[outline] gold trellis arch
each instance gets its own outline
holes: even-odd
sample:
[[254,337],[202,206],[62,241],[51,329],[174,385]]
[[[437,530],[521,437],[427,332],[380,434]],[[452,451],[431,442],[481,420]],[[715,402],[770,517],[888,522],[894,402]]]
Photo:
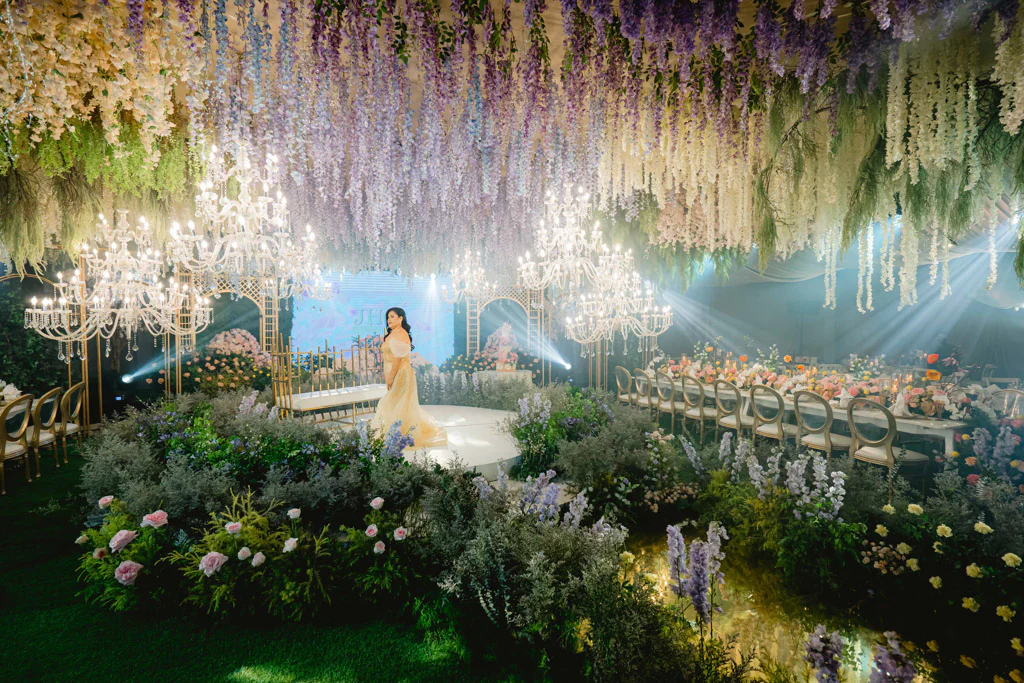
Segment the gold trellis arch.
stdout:
[[541,359],[541,384],[545,384],[550,374],[550,361],[545,358],[544,343],[548,329],[548,308],[545,304],[545,290],[532,290],[519,285],[500,285],[490,289],[483,297],[466,297],[466,353],[467,357],[481,351],[480,326],[480,317],[487,305],[497,300],[510,300],[520,305],[527,314],[527,351]]
[[[276,296],[276,281],[263,279],[256,277],[243,277],[237,280],[225,275],[218,275],[210,294],[235,294],[252,302],[258,307],[260,324],[259,339],[262,348],[269,353],[278,337],[279,327],[280,297]],[[174,335],[172,352],[171,335],[166,335],[165,352],[165,377],[173,378],[174,382],[169,381],[165,383],[166,394],[182,393],[182,351],[196,348],[196,333],[193,328],[185,335]],[[193,282],[192,274],[187,272],[179,272],[177,276],[179,283],[191,286]],[[190,328],[189,311],[183,308],[180,315],[183,327]]]

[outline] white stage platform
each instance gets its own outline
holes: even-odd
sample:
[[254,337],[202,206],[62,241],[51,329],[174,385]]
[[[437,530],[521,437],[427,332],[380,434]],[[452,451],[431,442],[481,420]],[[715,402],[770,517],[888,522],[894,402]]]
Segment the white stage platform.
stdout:
[[519,456],[511,437],[502,431],[501,423],[513,413],[502,411],[470,407],[429,405],[421,407],[441,426],[446,430],[448,437],[448,447],[417,450],[412,457],[426,457],[443,465],[456,458],[470,471],[474,470],[489,480],[496,479],[498,464],[507,473],[518,460]]

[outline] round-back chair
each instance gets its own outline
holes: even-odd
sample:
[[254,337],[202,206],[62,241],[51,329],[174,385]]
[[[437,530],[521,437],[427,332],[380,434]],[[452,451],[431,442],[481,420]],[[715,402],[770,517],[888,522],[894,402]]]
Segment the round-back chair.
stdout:
[[797,432],[796,426],[784,422],[785,410],[784,398],[774,389],[765,385],[753,385],[750,390],[750,399],[752,418],[752,442],[760,435],[784,443],[787,438],[795,437]]
[[3,406],[0,410],[0,495],[6,495],[4,465],[7,460],[23,460],[26,482],[32,482],[31,467],[28,455],[29,447],[25,436],[29,424],[31,407],[33,395],[27,394],[17,398]]
[[834,419],[833,409],[830,403],[817,393],[807,390],[794,392],[794,408],[797,424],[797,443],[802,444],[813,450],[824,452],[829,464],[833,448],[849,452],[852,439],[842,434],[833,433],[831,429]]
[[714,382],[713,386],[715,394],[716,416],[716,442],[718,439],[720,427],[737,431],[737,438],[742,436],[742,429],[753,429],[753,417],[743,414],[743,406],[742,395],[739,389],[734,383],[719,379]]
[[[887,467],[889,471],[888,483],[889,493],[888,502],[891,503],[893,494],[893,472],[896,462],[893,445],[898,433],[895,417],[886,407],[876,401],[864,398],[853,398],[847,406],[847,416],[852,438],[850,453],[853,458],[867,463]],[[881,438],[872,440],[865,436],[856,422],[855,409],[860,404],[869,409],[881,412],[886,422],[886,432]],[[907,463],[922,466],[922,492],[925,488],[928,468],[930,460],[926,455],[913,451],[901,449],[901,461]]]

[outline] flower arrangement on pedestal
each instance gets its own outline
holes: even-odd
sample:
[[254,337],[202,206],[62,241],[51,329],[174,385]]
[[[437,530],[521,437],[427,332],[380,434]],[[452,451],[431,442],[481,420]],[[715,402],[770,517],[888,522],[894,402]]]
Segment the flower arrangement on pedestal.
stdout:
[[495,370],[503,372],[510,372],[515,370],[519,355],[512,349],[518,348],[518,341],[512,329],[511,324],[506,322],[488,337],[483,353],[485,357],[493,360]]
[[849,358],[844,363],[848,371],[854,378],[869,379],[880,377],[886,368],[885,353],[878,356],[860,356],[857,354],[850,354]]
[[253,335],[246,330],[237,328],[220,333],[211,339],[204,349],[191,354],[185,362],[182,375],[183,383],[187,389],[213,395],[226,391],[247,388],[262,389],[268,387],[271,377],[269,353],[263,350]]

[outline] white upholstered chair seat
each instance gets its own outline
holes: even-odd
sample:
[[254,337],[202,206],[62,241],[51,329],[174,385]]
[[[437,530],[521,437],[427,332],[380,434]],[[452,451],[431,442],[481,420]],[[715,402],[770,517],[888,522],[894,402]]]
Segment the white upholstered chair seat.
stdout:
[[656,397],[652,397],[640,396],[635,401],[637,405],[649,407],[653,405],[654,406],[660,405],[660,399]]
[[618,396],[618,400],[621,402],[630,402],[632,397],[628,394],[619,393]]
[[[43,431],[40,435],[38,444],[41,446],[50,445],[56,440],[56,436],[49,431]],[[27,427],[25,436],[29,443],[34,443],[36,436],[36,428],[33,424]]]
[[[774,438],[779,438],[779,429],[780,425],[778,423],[760,424],[756,430],[757,434]],[[795,436],[797,432],[797,427],[791,424],[783,423],[781,425],[784,438],[789,438]]]
[[688,408],[684,411],[684,415],[689,418],[698,419],[709,419],[714,417],[716,413],[714,407],[703,407],[700,406]]
[[[877,446],[862,446],[853,454],[856,458],[881,465],[887,465],[887,458],[885,449]],[[907,451],[903,452],[894,446],[893,450],[894,458],[899,459],[902,455],[904,462],[924,462],[928,461],[928,456],[914,451]]]
[[4,458],[14,457],[26,453],[26,448],[17,442],[6,442],[4,445],[4,450],[3,454]]
[[[737,420],[735,415],[728,415],[723,417],[719,420],[719,424],[730,429],[736,429],[737,425]],[[740,422],[743,427],[751,428],[753,425],[753,416],[740,415]]]
[[[813,449],[824,451],[826,447],[825,437],[824,433],[815,433],[802,436],[801,443]],[[850,448],[852,441],[850,437],[841,434],[830,433],[830,441],[833,449],[846,450]]]
[[55,431],[58,435],[63,434],[69,435],[74,434],[80,431],[79,425],[75,423],[63,423],[57,422],[54,426]]

